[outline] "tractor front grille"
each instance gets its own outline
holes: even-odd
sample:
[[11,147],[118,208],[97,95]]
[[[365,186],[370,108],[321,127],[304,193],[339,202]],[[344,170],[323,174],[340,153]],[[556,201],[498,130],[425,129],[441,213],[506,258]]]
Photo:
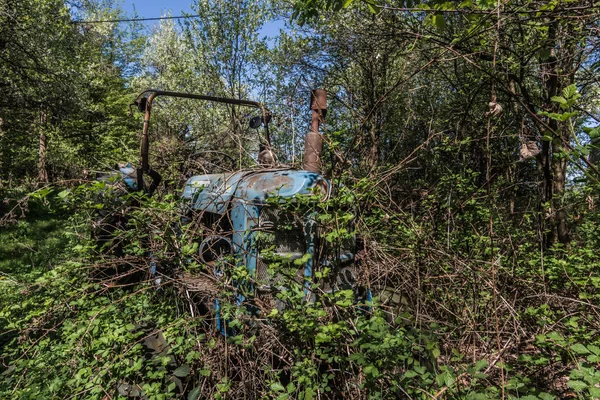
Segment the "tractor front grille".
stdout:
[[[257,270],[256,279],[268,285],[272,285],[281,281],[284,278],[280,276],[269,276],[267,261],[265,259],[266,254],[271,253],[276,257],[282,260],[288,260],[292,261],[300,258],[305,254],[307,245],[304,230],[304,221],[302,217],[284,211],[273,207],[265,207],[260,214],[258,234],[258,249],[259,255],[257,265]],[[304,268],[300,267],[296,272],[296,276],[301,282],[303,278]]]

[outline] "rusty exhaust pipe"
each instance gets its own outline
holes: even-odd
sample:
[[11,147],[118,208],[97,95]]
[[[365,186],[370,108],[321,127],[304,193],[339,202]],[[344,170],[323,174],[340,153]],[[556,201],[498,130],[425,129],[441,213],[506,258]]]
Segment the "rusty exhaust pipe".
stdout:
[[312,172],[320,173],[321,169],[321,156],[323,144],[322,136],[319,132],[320,124],[323,122],[327,112],[327,94],[325,90],[321,89],[316,89],[311,91],[310,105],[312,112],[312,116],[310,130],[306,135],[305,144],[305,151],[304,156],[303,169]]

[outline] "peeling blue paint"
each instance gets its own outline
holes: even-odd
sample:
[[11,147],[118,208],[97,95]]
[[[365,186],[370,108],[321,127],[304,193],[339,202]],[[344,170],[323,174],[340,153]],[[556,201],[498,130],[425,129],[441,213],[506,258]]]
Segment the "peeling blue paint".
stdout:
[[[232,238],[234,252],[240,259],[252,276],[255,276],[258,258],[258,250],[256,246],[256,231],[262,207],[266,205],[269,198],[273,196],[278,196],[284,199],[288,199],[298,195],[308,195],[314,193],[314,189],[317,185],[324,191],[323,196],[327,196],[330,190],[330,183],[318,173],[301,170],[286,170],[279,170],[239,171],[234,173],[201,175],[194,176],[187,181],[182,196],[192,209],[221,214],[229,213],[233,229]],[[305,235],[307,242],[307,253],[311,257],[305,265],[304,276],[308,279],[312,277],[316,238],[316,223],[313,217],[306,221]]]

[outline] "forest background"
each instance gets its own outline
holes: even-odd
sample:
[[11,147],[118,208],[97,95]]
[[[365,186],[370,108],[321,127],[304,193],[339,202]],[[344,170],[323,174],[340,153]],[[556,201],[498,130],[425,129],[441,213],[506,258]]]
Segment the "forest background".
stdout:
[[[163,20],[151,30],[140,22],[89,22],[135,18],[110,0],[0,0],[0,375],[0,398],[280,398],[528,399],[600,398],[600,214],[596,202],[600,190],[597,141],[600,134],[600,3],[590,0],[423,1],[399,0],[199,0],[191,2],[192,18]],[[115,256],[100,253],[90,238],[90,222],[100,206],[94,172],[110,170],[116,162],[137,161],[141,118],[128,107],[138,93],[150,88],[259,100],[273,110],[272,143],[278,163],[300,166],[311,88],[326,88],[330,97],[325,129],[324,173],[344,189],[324,207],[331,219],[350,218],[363,244],[364,279],[374,295],[372,304],[357,306],[347,292],[308,305],[290,296],[290,308],[253,317],[239,308],[228,315],[237,332],[225,338],[216,331],[211,316],[199,316],[177,287],[156,288],[151,281],[125,286],[93,278],[93,271],[115,262]],[[186,101],[165,100],[155,111],[153,168],[164,172],[166,182],[145,206],[133,211],[136,223],[126,233],[148,237],[163,250],[161,263],[177,262],[194,252],[193,243],[170,228],[177,219],[177,186],[185,161],[195,149],[219,150],[250,163],[259,148],[255,133],[246,127],[246,111]],[[125,260],[132,269],[147,267],[147,256],[133,239]],[[279,20],[283,28],[274,39],[260,35],[262,26]],[[333,227],[333,238],[350,233]]]

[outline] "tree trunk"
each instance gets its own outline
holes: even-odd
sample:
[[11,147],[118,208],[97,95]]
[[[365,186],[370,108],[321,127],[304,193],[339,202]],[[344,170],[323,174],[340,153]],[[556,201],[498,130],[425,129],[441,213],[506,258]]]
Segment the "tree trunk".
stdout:
[[379,154],[379,146],[377,130],[377,125],[375,121],[375,116],[373,116],[373,120],[370,127],[370,142],[369,165],[371,168],[375,168],[378,164]]
[[[552,138],[552,143],[543,141],[542,154],[544,178],[544,192],[543,201],[551,206],[547,216],[549,222],[546,228],[545,246],[549,247],[558,242],[568,244],[570,240],[567,224],[567,215],[562,204],[565,189],[567,165],[567,160],[563,143],[568,142],[570,135],[565,123],[559,123],[556,119],[548,118],[547,122]],[[559,27],[558,21],[550,21],[548,35],[551,50],[545,71],[547,78],[545,82],[547,97],[545,110],[556,114],[562,112],[558,104],[552,101],[552,97],[559,95],[562,88],[566,87],[573,79],[573,75],[561,71],[571,71],[570,64],[575,49],[560,42],[559,38],[565,34],[557,35]],[[561,54],[557,56],[557,47]]]
[[46,115],[45,111],[40,111],[40,129],[39,152],[39,157],[38,178],[40,182],[44,183],[48,182],[48,175],[46,165],[46,149],[47,145],[46,126]]
[[558,241],[563,244],[568,244],[570,240],[567,225],[567,215],[562,203],[565,187],[567,163],[567,158],[561,155],[563,148],[562,142],[555,141],[552,146],[553,160],[553,170],[554,180],[552,205],[555,217],[555,224]]
[[[1,116],[0,119],[0,142],[1,140],[2,142],[4,120]],[[3,157],[0,157],[0,171],[4,171],[4,168]],[[0,188],[2,185],[2,179],[0,175]]]

